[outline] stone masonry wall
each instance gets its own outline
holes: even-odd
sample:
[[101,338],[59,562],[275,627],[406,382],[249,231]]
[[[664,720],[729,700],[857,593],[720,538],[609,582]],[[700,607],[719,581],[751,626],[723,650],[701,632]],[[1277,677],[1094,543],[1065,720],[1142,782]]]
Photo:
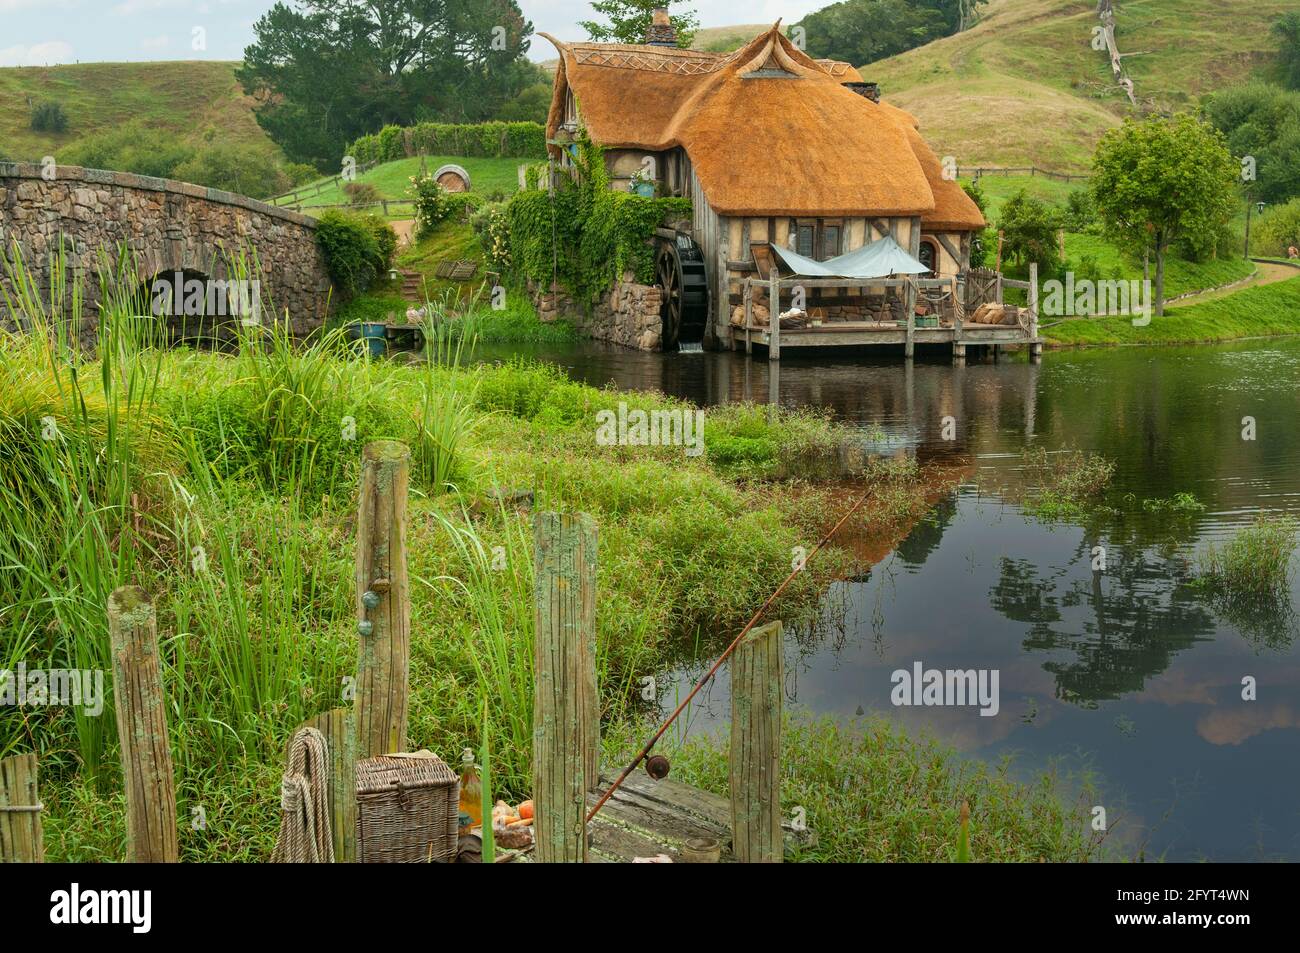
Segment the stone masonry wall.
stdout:
[[585,314],[562,288],[553,285],[549,290],[533,283],[529,286],[542,321],[548,323],[559,318],[570,320],[593,338],[644,351],[662,350],[661,290],[657,287],[636,283],[630,272],[591,309],[591,314]]
[[[82,277],[85,297],[83,339],[93,340],[96,310],[100,295],[97,278],[101,250],[114,259],[121,245],[130,250],[139,281],[186,269],[219,281],[227,278],[227,259],[242,250],[256,251],[263,302],[282,317],[287,310],[293,330],[300,335],[322,324],[328,312],[330,286],[323,258],[315,240],[315,219],[231,193],[153,177],[64,166],[44,168],[30,164],[0,163],[0,244],[11,257],[16,241],[28,268],[45,289],[49,284],[50,255],[63,245],[70,274]],[[13,325],[0,293],[0,321]]]

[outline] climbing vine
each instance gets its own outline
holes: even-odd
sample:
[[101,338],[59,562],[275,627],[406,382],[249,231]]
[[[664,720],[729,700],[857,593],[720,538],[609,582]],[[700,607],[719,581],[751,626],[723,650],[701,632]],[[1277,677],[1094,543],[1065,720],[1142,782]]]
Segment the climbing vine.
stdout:
[[691,216],[690,200],[678,198],[644,198],[628,192],[611,191],[602,148],[584,140],[577,144],[577,176],[565,178],[553,193],[544,190],[519,192],[507,206],[510,258],[517,274],[547,286],[555,279],[579,301],[590,302],[610,288],[626,272],[632,272],[638,282],[649,283],[653,278],[654,265],[653,232],[664,222]]

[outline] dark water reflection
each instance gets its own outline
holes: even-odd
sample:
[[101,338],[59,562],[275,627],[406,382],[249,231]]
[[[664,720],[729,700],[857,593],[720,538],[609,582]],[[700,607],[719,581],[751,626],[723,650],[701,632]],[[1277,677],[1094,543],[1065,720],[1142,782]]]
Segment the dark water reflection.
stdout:
[[[843,421],[883,431],[888,444],[925,459],[959,454],[973,460],[982,478],[949,495],[866,579],[839,584],[828,594],[822,622],[788,637],[786,695],[793,708],[844,718],[877,711],[913,731],[931,731],[973,757],[993,761],[1012,752],[1025,775],[1054,763],[1095,776],[1118,844],[1170,859],[1300,859],[1300,644],[1291,607],[1270,605],[1225,612],[1188,583],[1197,550],[1253,521],[1260,510],[1300,515],[1300,340],[1206,347],[1049,353],[1040,366],[1008,361],[955,368],[944,362],[809,358],[785,359],[779,369],[732,354],[649,355],[593,346],[544,356],[592,384],[660,390],[707,405],[746,399],[831,408]],[[1019,481],[1021,454],[1027,446],[1092,449],[1116,462],[1112,513],[1085,526],[1043,526],[985,488]],[[997,669],[1002,703],[996,717],[982,717],[974,707],[894,707],[890,674],[918,662],[937,669]],[[724,671],[690,715],[690,731],[724,725],[729,705]],[[1145,512],[1142,501],[1192,492],[1207,508],[1186,517]],[[673,674],[673,691],[685,691],[699,670],[694,665]],[[1257,681],[1257,701],[1242,700],[1242,679]],[[1257,440],[1242,440],[1243,417],[1254,417]],[[956,421],[956,440],[942,440],[943,417]],[[1105,572],[1092,569],[1096,546],[1106,549]]]

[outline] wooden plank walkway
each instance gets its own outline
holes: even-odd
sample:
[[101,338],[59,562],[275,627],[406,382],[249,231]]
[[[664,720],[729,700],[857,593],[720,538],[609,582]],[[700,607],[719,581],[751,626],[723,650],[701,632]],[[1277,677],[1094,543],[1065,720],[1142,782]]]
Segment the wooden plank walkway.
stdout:
[[[701,839],[716,840],[721,846],[721,862],[733,862],[729,799],[668,779],[657,781],[639,770],[628,777],[588,826],[588,862],[627,863],[638,857],[653,857],[662,853],[679,863],[682,858],[682,849],[688,840]],[[589,810],[617,777],[602,773],[597,789],[588,793]]]

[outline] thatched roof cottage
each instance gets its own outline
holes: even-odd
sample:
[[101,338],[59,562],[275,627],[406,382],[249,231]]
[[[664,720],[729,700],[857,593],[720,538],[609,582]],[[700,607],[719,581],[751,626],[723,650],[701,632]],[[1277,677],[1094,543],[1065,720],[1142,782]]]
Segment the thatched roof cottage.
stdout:
[[[985,219],[957,182],[945,179],[940,161],[924,141],[911,114],[880,101],[878,89],[849,64],[809,58],[774,26],[733,54],[678,50],[666,15],[659,10],[647,44],[565,44],[547,36],[561,53],[548,123],[548,140],[575,135],[580,128],[606,149],[606,160],[615,188],[627,188],[636,170],[651,170],[660,194],[690,197],[694,205],[693,237],[708,285],[710,328],[723,329],[744,277],[755,270],[754,250],[770,243],[816,261],[832,259],[888,236],[942,278],[968,269],[972,234],[985,227]],[[566,161],[564,150],[553,144],[555,158]]]

